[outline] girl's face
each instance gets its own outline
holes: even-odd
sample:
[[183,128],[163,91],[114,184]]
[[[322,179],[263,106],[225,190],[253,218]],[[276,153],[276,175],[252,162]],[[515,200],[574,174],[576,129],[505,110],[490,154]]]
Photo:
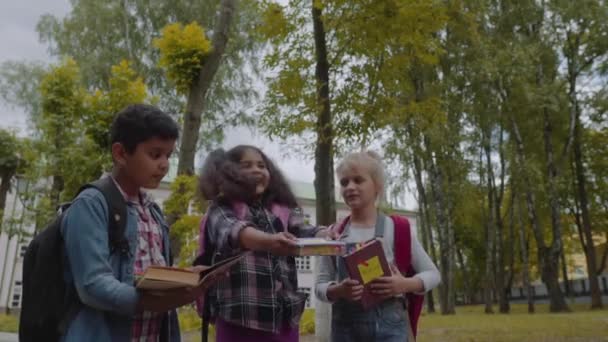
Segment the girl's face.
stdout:
[[380,189],[371,177],[370,173],[362,167],[352,167],[347,169],[338,175],[339,179],[341,194],[346,204],[353,210],[366,208],[369,206],[374,206],[378,195],[380,193]]
[[239,163],[240,171],[247,177],[255,180],[256,184],[256,195],[260,195],[264,193],[268,187],[270,179],[270,175],[265,162],[262,156],[258,151],[248,148],[243,154]]

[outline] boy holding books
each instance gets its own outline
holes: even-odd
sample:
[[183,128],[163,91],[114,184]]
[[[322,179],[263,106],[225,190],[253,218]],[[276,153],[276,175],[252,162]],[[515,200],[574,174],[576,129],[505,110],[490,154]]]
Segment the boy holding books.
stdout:
[[168,226],[158,208],[141,189],[157,188],[168,171],[170,157],[173,152],[179,132],[177,124],[170,116],[153,106],[138,104],[127,107],[117,114],[110,131],[113,168],[110,176],[127,202],[127,216],[124,237],[129,246],[126,251],[111,251],[108,242],[108,207],[101,192],[93,188],[82,191],[66,212],[61,228],[65,246],[67,260],[65,274],[66,283],[73,285],[81,305],[67,326],[62,341],[180,341],[180,335],[175,308],[190,303],[204,292],[202,287],[171,290],[160,296],[138,291],[135,286],[135,274],[143,273],[149,265],[171,266],[171,258]]

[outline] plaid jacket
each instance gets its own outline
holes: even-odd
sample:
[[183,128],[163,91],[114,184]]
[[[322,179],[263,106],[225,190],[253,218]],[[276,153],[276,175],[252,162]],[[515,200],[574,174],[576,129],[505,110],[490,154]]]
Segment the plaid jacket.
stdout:
[[[255,252],[247,255],[237,266],[233,267],[229,275],[217,284],[211,297],[212,316],[219,318],[227,322],[249,328],[277,333],[287,326],[294,327],[298,325],[307,298],[306,294],[297,292],[297,272],[294,257],[275,256],[265,252]],[[215,250],[214,262],[242,251],[238,241],[239,232],[247,226],[251,226],[268,233],[277,233],[285,230],[280,220],[271,213],[271,211],[258,205],[251,206],[243,219],[239,221],[231,207],[214,204],[208,209],[207,234]],[[312,237],[320,230],[306,223],[301,209],[293,209],[289,217],[288,231],[298,237]]]

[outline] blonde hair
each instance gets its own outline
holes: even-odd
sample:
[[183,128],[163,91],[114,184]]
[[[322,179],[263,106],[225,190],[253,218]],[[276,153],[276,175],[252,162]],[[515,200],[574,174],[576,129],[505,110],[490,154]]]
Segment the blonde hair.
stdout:
[[380,189],[384,189],[385,179],[385,171],[381,156],[376,152],[368,150],[366,150],[359,152],[353,152],[347,155],[341,160],[336,169],[337,175],[343,174],[346,170],[351,170],[356,168],[363,167],[370,175],[372,179]]

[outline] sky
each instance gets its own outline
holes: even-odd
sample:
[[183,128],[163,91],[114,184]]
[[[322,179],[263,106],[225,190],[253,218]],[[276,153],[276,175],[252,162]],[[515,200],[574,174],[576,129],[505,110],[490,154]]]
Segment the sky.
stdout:
[[[36,25],[40,16],[47,13],[62,17],[70,11],[70,4],[68,0],[0,0],[0,42],[4,48],[0,50],[0,63],[10,60],[25,61],[38,61],[48,64],[57,61],[47,53],[47,47],[39,42],[36,30]],[[280,142],[272,142],[259,134],[244,128],[235,128],[226,132],[226,138],[222,147],[227,148],[240,144],[252,144],[258,146],[272,159],[277,163],[289,179],[313,183],[314,178],[314,161],[312,157],[300,156],[294,156],[296,153],[289,153]],[[18,131],[20,135],[27,135],[26,125],[27,115],[18,108],[11,108],[0,100],[0,127],[13,129]],[[409,209],[416,207],[409,195],[410,200],[407,200],[405,207]]]

